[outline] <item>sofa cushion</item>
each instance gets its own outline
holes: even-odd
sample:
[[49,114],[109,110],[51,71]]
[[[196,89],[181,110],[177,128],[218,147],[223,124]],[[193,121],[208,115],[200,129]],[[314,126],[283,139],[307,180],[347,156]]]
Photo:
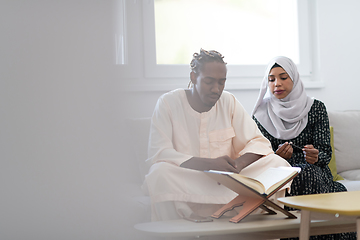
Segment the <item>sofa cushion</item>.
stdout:
[[344,179],[356,181],[360,181],[360,169],[356,169],[354,170],[350,170],[342,172],[341,175]]
[[346,187],[347,191],[360,191],[360,181],[357,181],[344,179],[344,180],[337,181],[341,183]]
[[329,111],[329,118],[330,124],[334,129],[334,141],[336,162],[337,170],[340,175],[344,171],[356,169],[360,169],[360,163],[359,159],[360,153],[360,149],[358,145],[358,138],[360,135],[360,111]]
[[336,181],[340,180],[344,180],[344,178],[337,173],[336,160],[335,154],[334,143],[333,127],[331,125],[330,130],[330,134],[331,138],[330,142],[331,142],[332,153],[333,153],[329,164],[328,165],[330,169],[333,176],[333,180]]

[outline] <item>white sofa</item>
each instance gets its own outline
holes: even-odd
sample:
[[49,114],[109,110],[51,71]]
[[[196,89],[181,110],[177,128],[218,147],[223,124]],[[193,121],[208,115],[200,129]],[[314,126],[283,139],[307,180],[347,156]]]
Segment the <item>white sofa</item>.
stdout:
[[[138,118],[127,121],[129,131],[129,147],[131,162],[129,172],[132,176],[128,178],[133,180],[122,185],[127,195],[126,203],[133,213],[130,220],[132,224],[150,221],[150,200],[148,196],[145,196],[141,190],[141,185],[149,168],[145,162],[147,155],[147,149],[150,125],[151,121],[150,118]],[[336,165],[337,173],[345,179],[340,181],[347,187],[348,191],[353,191],[360,190],[360,148],[357,139],[360,139],[360,111],[345,111],[341,112],[329,112],[330,125],[333,127],[333,136],[335,149],[334,154]],[[132,229],[134,236],[130,239],[141,239],[141,234]]]
[[360,149],[359,145],[360,135],[360,111],[356,110],[357,111],[332,111],[328,112],[330,124],[333,128],[334,140],[334,146],[333,153],[335,158],[336,164],[336,170],[337,174],[341,176],[345,180],[339,180],[339,182],[343,183],[349,191],[360,191]]

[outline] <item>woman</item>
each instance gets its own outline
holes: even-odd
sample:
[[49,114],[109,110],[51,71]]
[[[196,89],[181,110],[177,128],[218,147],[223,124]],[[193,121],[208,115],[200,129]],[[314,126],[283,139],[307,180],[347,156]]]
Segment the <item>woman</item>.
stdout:
[[[293,166],[300,167],[302,171],[293,181],[290,193],[286,194],[291,196],[298,195],[312,194],[347,191],[344,185],[333,181],[333,177],[328,166],[330,161],[332,152],[330,142],[330,132],[327,112],[324,104],[320,101],[307,96],[296,66],[292,60],[286,57],[281,56],[272,59],[268,65],[265,76],[262,83],[260,93],[254,109],[252,115],[260,130],[266,138],[270,140],[273,149],[275,153],[284,158]],[[353,239],[353,233],[314,236],[312,239]],[[268,90],[268,96],[265,96]]]

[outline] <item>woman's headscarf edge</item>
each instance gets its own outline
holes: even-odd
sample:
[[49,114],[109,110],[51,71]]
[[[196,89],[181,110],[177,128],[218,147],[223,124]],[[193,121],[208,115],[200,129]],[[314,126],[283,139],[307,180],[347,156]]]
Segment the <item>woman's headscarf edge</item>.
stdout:
[[251,116],[254,116],[256,111],[261,104],[267,91],[268,87],[268,76],[270,71],[272,67],[276,62],[276,59],[279,57],[274,57],[276,58],[271,59],[268,64],[260,87],[260,91],[255,105],[252,112]]
[[[267,67],[260,89],[259,95],[256,103],[251,115],[256,116],[258,120],[270,134],[277,138],[286,139],[291,139],[299,135],[304,128],[306,127],[308,118],[308,113],[313,103],[314,99],[309,97],[306,95],[304,86],[301,80],[295,63],[289,58],[283,56],[279,56],[270,60]],[[268,76],[272,67],[275,63],[279,64],[289,75],[294,82],[294,86],[292,91],[286,98],[279,100],[272,96],[269,98],[263,99],[268,89]],[[273,111],[273,109],[279,108],[278,102],[283,104],[287,103],[290,104],[295,101],[290,101],[290,94],[295,95],[295,97],[299,99],[294,106],[298,109],[300,109],[297,119],[300,119],[297,123],[287,122],[286,116],[285,120],[278,116]],[[267,104],[261,108],[262,113],[256,114],[259,108],[262,103]],[[264,116],[268,119],[259,119],[257,115]],[[284,127],[284,123],[292,126],[288,128]],[[272,114],[271,120],[269,114]],[[273,118],[278,118],[277,120]]]

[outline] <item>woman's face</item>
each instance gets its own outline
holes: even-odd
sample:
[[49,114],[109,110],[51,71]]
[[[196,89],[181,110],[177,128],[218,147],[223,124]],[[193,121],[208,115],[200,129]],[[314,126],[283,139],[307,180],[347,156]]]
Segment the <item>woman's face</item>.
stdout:
[[285,70],[280,67],[276,67],[272,69],[271,70],[268,77],[268,82],[269,88],[272,94],[278,99],[282,99],[286,97],[292,90],[293,86],[294,85],[292,80]]

